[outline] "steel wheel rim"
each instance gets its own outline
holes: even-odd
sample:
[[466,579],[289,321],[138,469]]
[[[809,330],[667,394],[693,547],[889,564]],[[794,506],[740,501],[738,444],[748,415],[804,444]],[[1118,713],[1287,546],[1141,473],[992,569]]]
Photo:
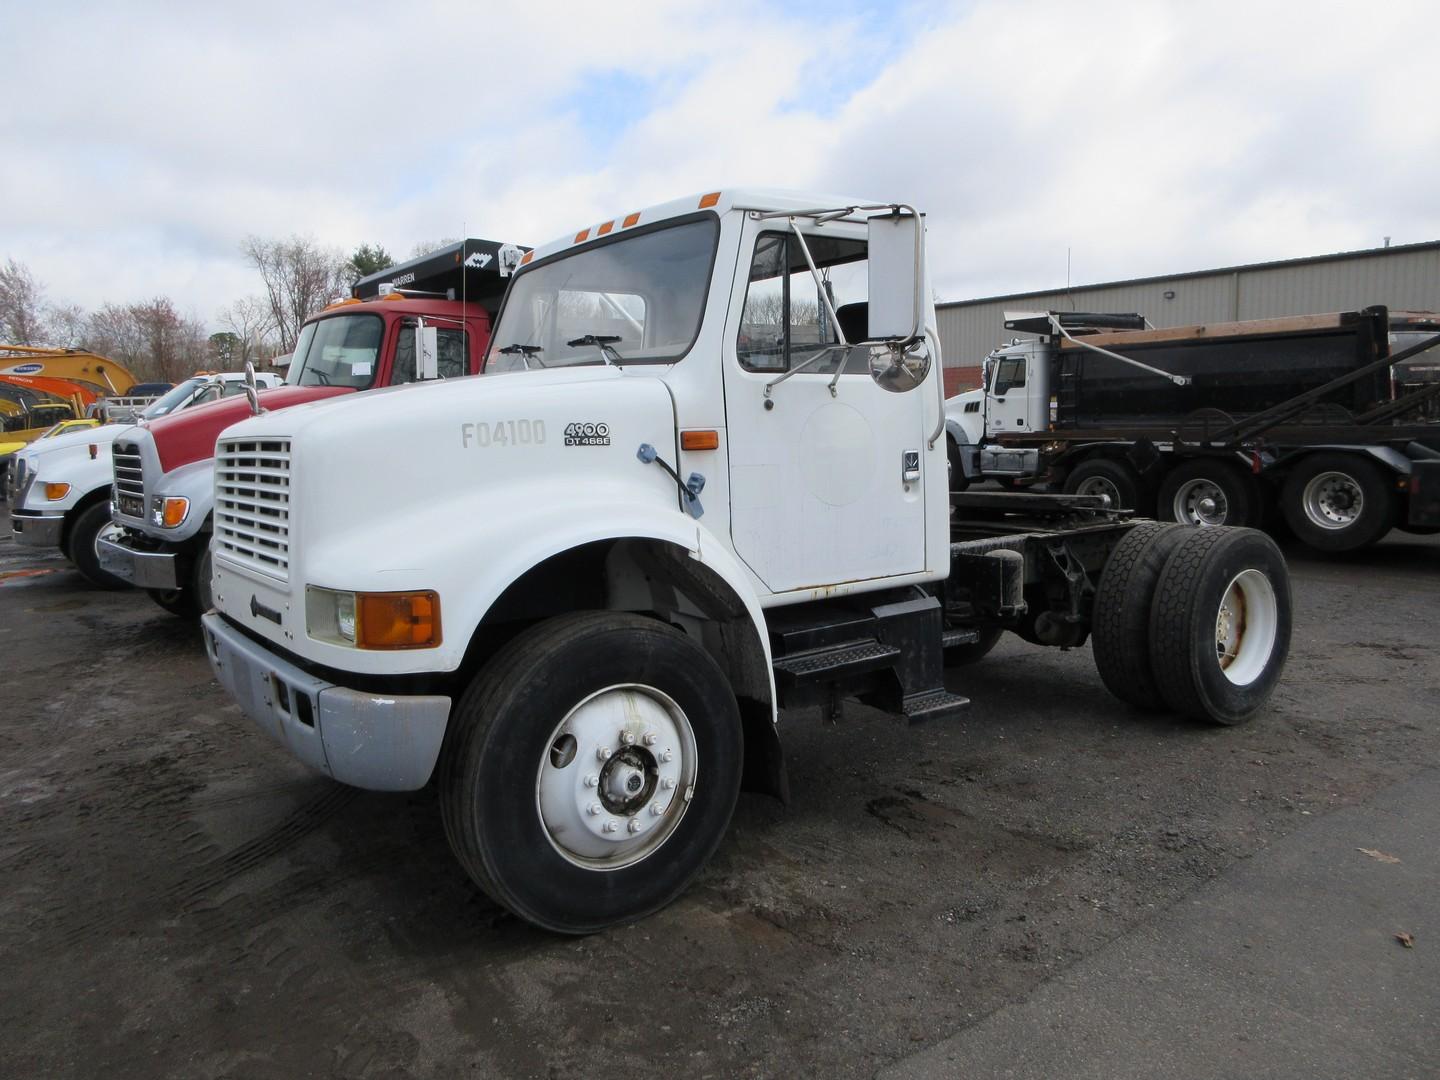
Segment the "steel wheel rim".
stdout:
[[[1229,516],[1228,500],[1222,487],[1214,481],[1207,478],[1195,478],[1184,483],[1177,489],[1172,506],[1174,520],[1181,523],[1203,526],[1219,526],[1224,524]],[[1202,504],[1208,499],[1213,503],[1213,507],[1208,509]]]
[[1352,526],[1363,516],[1365,503],[1363,489],[1357,480],[1349,474],[1332,470],[1319,473],[1308,481],[1302,495],[1302,503],[1307,519],[1317,527],[1328,530],[1341,530]]
[[641,684],[619,684],[594,692],[572,708],[546,739],[536,778],[536,808],[548,840],[562,858],[585,869],[608,871],[635,865],[656,852],[675,832],[693,797],[698,762],[694,731],[684,711],[663,691]]
[[1085,479],[1077,486],[1075,494],[1090,496],[1100,495],[1109,498],[1111,508],[1119,508],[1121,504],[1120,492],[1116,484],[1108,478],[1103,476],[1093,476]]
[[1269,578],[1260,570],[1246,569],[1231,580],[1222,596],[1216,618],[1215,631],[1216,656],[1222,672],[1230,683],[1239,686],[1250,685],[1265,671],[1273,651],[1278,629],[1278,603]]

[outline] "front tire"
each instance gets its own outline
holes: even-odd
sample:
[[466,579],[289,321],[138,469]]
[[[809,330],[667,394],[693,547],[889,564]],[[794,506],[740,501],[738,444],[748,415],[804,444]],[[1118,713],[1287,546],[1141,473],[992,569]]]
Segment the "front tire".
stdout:
[[727,679],[709,654],[684,634],[651,618],[626,613],[588,612],[550,619],[518,635],[481,670],[452,713],[439,776],[442,819],[453,851],[473,880],[496,901],[531,924],[560,933],[585,934],[645,916],[677,898],[701,869],[724,835],[738,795],[744,744],[738,708]]
[[1292,609],[1287,566],[1274,540],[1256,530],[1221,527],[1189,531],[1165,562],[1151,608],[1150,629],[1152,674],[1164,700],[1173,710],[1193,718],[1226,725],[1240,724],[1251,718],[1270,697],[1283,671],[1291,633]]
[[109,504],[103,500],[92,504],[79,515],[71,529],[67,542],[69,557],[77,569],[91,584],[106,590],[118,590],[129,588],[129,583],[108,573],[100,565],[96,545],[100,532],[112,522]]

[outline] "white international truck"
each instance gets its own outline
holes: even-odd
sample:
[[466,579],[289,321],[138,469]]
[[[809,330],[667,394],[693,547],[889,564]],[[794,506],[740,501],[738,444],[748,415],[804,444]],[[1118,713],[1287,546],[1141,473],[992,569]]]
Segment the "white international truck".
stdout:
[[940,360],[920,215],[906,206],[736,190],[683,199],[587,226],[525,256],[504,298],[480,379],[370,394],[253,417],[218,438],[212,611],[201,620],[213,670],[247,715],[303,762],[349,785],[407,791],[436,780],[451,848],[479,886],[526,921],[560,932],[586,933],[657,910],[681,892],[721,841],[741,786],[787,797],[777,718],[782,707],[817,703],[834,719],[851,696],[912,720],[948,717],[967,702],[945,686],[945,668],[981,656],[1005,629],[1041,645],[1093,645],[1102,679],[1127,702],[1231,725],[1251,717],[1272,693],[1287,654],[1292,612],[1286,567],[1272,541],[1254,530],[1169,527],[1129,520],[1096,497],[949,493]]

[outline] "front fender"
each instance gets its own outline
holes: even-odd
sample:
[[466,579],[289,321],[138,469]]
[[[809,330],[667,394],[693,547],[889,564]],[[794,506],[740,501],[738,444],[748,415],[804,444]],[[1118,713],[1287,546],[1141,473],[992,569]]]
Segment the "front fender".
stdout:
[[[109,489],[113,476],[109,453],[98,454],[94,460],[90,457],[87,445],[72,445],[59,450],[32,454],[28,464],[35,471],[36,482],[32,484],[24,508],[52,513],[67,513],[83,502],[98,489]],[[53,501],[45,500],[43,486],[48,483],[67,483],[71,487],[65,498]]]
[[162,476],[153,494],[163,497],[183,497],[189,500],[189,510],[180,525],[171,530],[150,525],[146,530],[151,536],[173,543],[182,543],[197,535],[209,520],[214,498],[214,458],[206,458],[183,465]]
[[[364,652],[307,639],[304,655],[320,663],[351,670],[363,659],[366,670],[378,674],[455,671],[463,661],[469,641],[491,607],[512,583],[549,558],[588,544],[624,539],[657,541],[676,545],[721,578],[743,606],[769,670],[770,653],[764,617],[747,574],[717,536],[680,510],[668,477],[660,487],[638,486],[619,480],[590,482],[582,488],[560,485],[534,485],[517,478],[487,488],[482,495],[449,501],[427,521],[403,514],[369,524],[363,542],[339,534],[304,544],[306,583],[337,589],[363,591],[435,590],[441,597],[442,644],[438,648],[397,653]],[[773,677],[769,697],[774,701]]]

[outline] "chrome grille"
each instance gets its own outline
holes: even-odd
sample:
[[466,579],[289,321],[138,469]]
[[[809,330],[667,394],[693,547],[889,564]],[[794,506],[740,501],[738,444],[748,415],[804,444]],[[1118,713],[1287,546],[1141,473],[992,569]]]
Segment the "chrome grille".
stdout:
[[288,578],[290,440],[286,438],[221,440],[217,448],[215,481],[214,544],[226,557],[283,580]]
[[114,496],[118,512],[123,515],[143,520],[145,516],[144,482],[142,460],[138,444],[116,441],[112,446],[112,463],[114,475]]

